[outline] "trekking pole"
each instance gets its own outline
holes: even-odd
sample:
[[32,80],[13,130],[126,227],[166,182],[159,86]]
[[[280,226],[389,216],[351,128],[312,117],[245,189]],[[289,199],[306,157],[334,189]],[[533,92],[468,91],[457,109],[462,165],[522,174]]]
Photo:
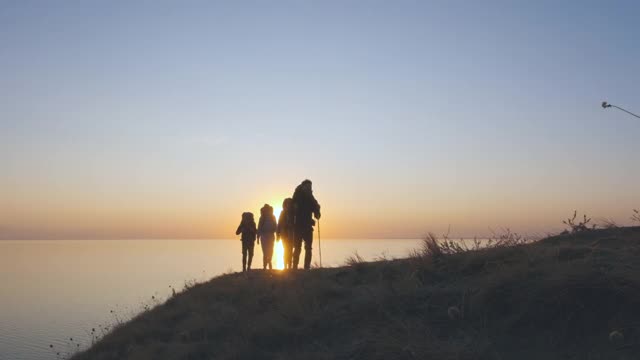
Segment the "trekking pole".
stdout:
[[318,238],[319,252],[320,266],[322,269],[322,258],[321,245],[321,241],[320,224],[320,219],[318,219]]

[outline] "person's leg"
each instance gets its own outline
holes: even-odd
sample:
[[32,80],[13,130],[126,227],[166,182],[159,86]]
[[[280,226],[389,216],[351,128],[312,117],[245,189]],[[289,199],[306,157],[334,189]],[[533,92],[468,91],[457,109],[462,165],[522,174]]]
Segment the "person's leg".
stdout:
[[282,240],[284,251],[284,258],[283,260],[285,269],[290,269],[291,267],[292,247],[292,245],[290,239],[287,239],[283,238]]
[[293,263],[295,247],[295,234],[293,230],[291,229],[288,233],[289,246],[290,250],[289,261],[289,267],[293,269]]
[[250,270],[254,253],[254,247],[255,243],[252,242],[248,247],[248,255],[247,270]]
[[293,248],[292,267],[293,269],[297,269],[298,267],[300,255],[301,254],[302,236],[301,232],[296,231],[293,240]]
[[304,232],[305,257],[304,262],[304,268],[308,270],[310,268],[312,256],[313,229],[311,228]]
[[273,268],[271,263],[273,260],[273,247],[275,246],[275,242],[273,238],[269,236],[267,242],[266,240],[267,246],[267,266],[270,270]]
[[245,243],[243,241],[242,243],[242,271],[245,272],[246,270],[247,257],[248,249]]
[[270,270],[273,268],[272,264],[273,260],[273,256],[274,250],[275,242],[276,241],[272,242],[269,251],[270,249],[269,256],[269,261],[268,265]]
[[269,250],[269,269],[273,268],[272,267],[273,261],[273,254],[275,250],[276,246],[276,237],[274,234],[273,237],[271,240],[271,247]]
[[263,257],[263,269],[266,269],[267,265],[267,259],[268,245],[266,239],[262,238],[261,239],[261,245]]
[[268,257],[269,262],[268,263],[269,269],[272,269],[273,253],[274,253],[275,243],[275,236],[273,236],[270,238],[269,255],[269,259]]

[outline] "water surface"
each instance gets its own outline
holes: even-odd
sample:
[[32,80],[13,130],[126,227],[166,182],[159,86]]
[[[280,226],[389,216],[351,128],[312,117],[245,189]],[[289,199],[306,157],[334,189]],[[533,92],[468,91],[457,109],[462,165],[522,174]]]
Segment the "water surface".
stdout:
[[[181,290],[186,282],[203,281],[226,272],[241,270],[240,242],[236,240],[57,240],[53,241],[0,241],[0,360],[55,359],[57,351],[63,355],[88,344],[91,338],[91,329],[111,325],[119,319],[125,319],[154,303],[166,299],[173,289]],[[387,257],[403,257],[419,246],[419,240],[322,240],[323,266],[335,266],[343,264],[346,258],[356,252],[368,261],[383,255]],[[262,250],[257,245],[253,266],[261,265]],[[314,260],[318,262],[317,240],[314,244]]]

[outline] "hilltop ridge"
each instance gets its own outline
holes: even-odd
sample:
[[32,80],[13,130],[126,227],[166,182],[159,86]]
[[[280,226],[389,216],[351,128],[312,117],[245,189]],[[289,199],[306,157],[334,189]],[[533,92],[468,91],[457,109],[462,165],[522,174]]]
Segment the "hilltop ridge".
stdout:
[[640,227],[592,230],[550,237],[533,243],[504,245],[486,249],[447,253],[429,241],[410,258],[366,263],[354,256],[344,267],[292,272],[273,272],[253,271],[247,275],[240,273],[224,275],[194,286],[117,328],[85,352],[76,354],[75,359],[453,359],[635,359],[640,349]]

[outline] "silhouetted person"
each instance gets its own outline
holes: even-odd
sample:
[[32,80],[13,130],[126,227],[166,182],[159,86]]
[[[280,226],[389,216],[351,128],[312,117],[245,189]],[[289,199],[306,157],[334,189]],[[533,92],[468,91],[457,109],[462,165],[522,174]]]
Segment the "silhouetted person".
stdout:
[[266,203],[261,210],[261,214],[258,226],[258,240],[261,244],[263,253],[263,269],[267,268],[272,269],[272,262],[275,240],[275,233],[277,229],[277,225],[275,216],[273,212],[273,208]]
[[301,250],[302,242],[304,242],[305,251],[304,268],[309,270],[312,256],[313,228],[315,222],[313,218],[320,219],[320,206],[313,195],[312,188],[312,182],[309,180],[304,180],[295,190],[293,197],[294,215],[294,241],[293,264],[293,268],[297,270]]
[[242,215],[242,219],[240,224],[237,229],[236,236],[241,234],[242,250],[242,264],[243,272],[251,269],[251,265],[254,252],[254,247],[257,233],[256,224],[254,220],[254,215],[250,212],[244,212]]
[[286,198],[283,203],[281,212],[278,220],[277,231],[277,236],[282,242],[284,250],[284,264],[286,270],[292,268],[293,242],[293,235],[294,217],[292,206],[293,200],[290,198]]

